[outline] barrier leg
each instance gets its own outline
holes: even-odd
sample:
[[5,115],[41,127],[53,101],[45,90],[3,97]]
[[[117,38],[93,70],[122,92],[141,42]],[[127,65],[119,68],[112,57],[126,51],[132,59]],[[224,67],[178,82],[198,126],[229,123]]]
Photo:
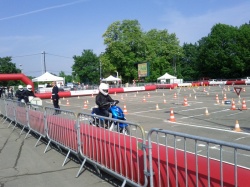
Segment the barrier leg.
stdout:
[[[7,118],[8,117],[3,117],[4,121],[1,123],[4,124],[6,122]],[[5,118],[5,119],[4,120],[4,118]]]
[[17,122],[16,122],[13,128],[13,130],[14,130],[17,124]]
[[21,136],[23,131],[25,127],[26,126],[23,126],[22,130],[21,130],[20,134]]
[[40,134],[40,136],[37,141],[35,145],[35,147],[36,147],[42,136]]
[[77,179],[79,175],[82,171],[82,169],[86,161],[86,158],[85,158],[82,163],[78,172],[76,176]]
[[48,144],[45,149],[44,152],[45,154],[47,150],[47,149],[49,146],[51,142],[51,140],[49,140]]
[[69,150],[63,163],[62,166],[64,166],[68,157],[70,153],[70,150]]
[[29,130],[26,135],[24,139],[26,139],[29,134],[31,130],[29,128]]
[[11,120],[8,126],[8,129],[10,125],[11,125],[13,121]]

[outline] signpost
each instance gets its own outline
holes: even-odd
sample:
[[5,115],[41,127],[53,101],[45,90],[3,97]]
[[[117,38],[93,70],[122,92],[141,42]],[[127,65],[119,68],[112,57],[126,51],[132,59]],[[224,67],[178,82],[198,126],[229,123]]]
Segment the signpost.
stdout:
[[[234,90],[235,92],[238,96],[238,104],[240,105],[241,104],[240,97],[240,93],[242,89],[241,87],[234,87]],[[237,108],[240,109],[240,107]]]

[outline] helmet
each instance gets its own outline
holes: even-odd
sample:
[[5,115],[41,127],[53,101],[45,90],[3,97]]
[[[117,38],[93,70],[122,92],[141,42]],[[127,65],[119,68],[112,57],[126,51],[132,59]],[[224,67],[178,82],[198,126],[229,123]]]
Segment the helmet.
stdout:
[[27,90],[32,91],[32,86],[31,85],[27,85]]
[[23,90],[23,86],[21,85],[19,85],[18,88],[21,92]]
[[104,95],[106,95],[104,96],[108,95],[108,93],[109,85],[104,83],[101,83],[99,87],[99,91]]

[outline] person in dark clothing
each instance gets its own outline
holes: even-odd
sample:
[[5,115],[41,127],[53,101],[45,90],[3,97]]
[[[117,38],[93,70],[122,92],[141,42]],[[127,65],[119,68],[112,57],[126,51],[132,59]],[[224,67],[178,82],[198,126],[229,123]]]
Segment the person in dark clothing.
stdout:
[[99,92],[96,97],[96,104],[98,105],[99,113],[98,115],[105,116],[105,117],[109,117],[109,108],[111,106],[107,104],[110,102],[114,102],[116,101],[118,104],[119,100],[113,100],[108,93],[109,85],[104,83],[101,83],[99,87]]
[[27,90],[25,90],[25,94],[24,99],[26,104],[29,103],[30,103],[30,99],[31,97],[35,97],[34,92],[32,90],[32,86],[31,85],[27,85]]
[[[58,94],[59,90],[57,86],[55,81],[53,82],[52,83],[52,87],[53,85],[52,92],[52,96],[53,104],[55,109],[60,109],[59,102],[59,96]],[[60,114],[60,111],[59,110],[55,110],[55,111],[54,115],[59,114]]]
[[15,97],[17,97],[17,99],[19,102],[24,101],[25,101],[24,96],[25,98],[25,90],[24,90],[22,85],[20,85],[19,84],[18,89],[15,94]]

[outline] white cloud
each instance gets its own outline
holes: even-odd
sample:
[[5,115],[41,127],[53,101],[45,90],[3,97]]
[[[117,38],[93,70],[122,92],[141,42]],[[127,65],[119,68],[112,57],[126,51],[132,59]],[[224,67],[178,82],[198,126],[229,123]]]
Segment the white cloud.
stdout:
[[[203,37],[207,36],[210,32],[211,29],[215,24],[220,23],[226,24],[234,26],[239,26],[249,21],[250,17],[250,2],[247,2],[238,6],[211,12],[206,12],[202,15],[198,16],[189,17],[175,10],[167,10],[167,14],[163,16],[163,21],[166,22],[168,31],[171,33],[175,33],[179,39],[181,44],[185,43],[192,43],[196,42]],[[165,27],[166,29],[166,24]]]

